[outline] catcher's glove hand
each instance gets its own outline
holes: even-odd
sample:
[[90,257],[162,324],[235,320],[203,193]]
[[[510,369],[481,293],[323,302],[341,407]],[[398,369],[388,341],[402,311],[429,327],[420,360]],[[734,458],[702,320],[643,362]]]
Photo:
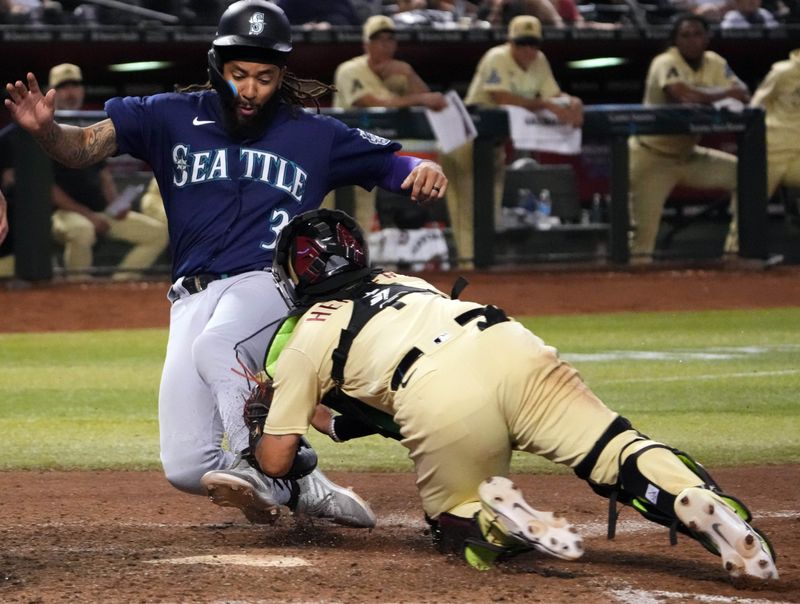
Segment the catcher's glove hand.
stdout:
[[[262,436],[265,423],[274,395],[274,389],[272,380],[263,380],[256,383],[245,402],[244,409],[244,420],[249,432],[249,447],[241,453],[253,467],[261,471],[260,466],[256,458],[256,448]],[[288,472],[281,478],[298,479],[312,472],[317,467],[317,455],[305,439],[301,437],[293,464]]]
[[244,420],[249,432],[249,447],[251,452],[255,452],[256,446],[262,435],[265,422],[273,399],[274,389],[272,380],[265,380],[256,382],[245,402],[243,416],[244,414]]

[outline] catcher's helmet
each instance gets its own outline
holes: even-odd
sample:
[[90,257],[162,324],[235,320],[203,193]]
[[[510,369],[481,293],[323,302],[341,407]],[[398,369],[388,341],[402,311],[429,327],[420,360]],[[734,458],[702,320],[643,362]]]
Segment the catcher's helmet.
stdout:
[[355,221],[347,214],[338,210],[319,209],[301,214],[292,219],[281,231],[277,241],[273,267],[273,274],[284,297],[291,306],[305,306],[319,299],[330,299],[350,286],[366,279],[370,274],[368,247],[361,230]]
[[265,0],[240,0],[230,5],[221,16],[217,29],[216,36],[208,53],[208,73],[210,82],[225,100],[232,100],[232,89],[222,76],[224,61],[239,59],[254,62],[275,64],[281,66],[285,65],[288,55],[292,49],[292,36],[290,23],[283,10],[273,3]]

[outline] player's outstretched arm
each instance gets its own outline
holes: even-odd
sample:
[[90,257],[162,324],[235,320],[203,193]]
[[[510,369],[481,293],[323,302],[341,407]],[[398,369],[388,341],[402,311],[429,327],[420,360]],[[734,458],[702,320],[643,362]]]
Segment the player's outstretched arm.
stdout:
[[9,97],[4,101],[12,117],[21,127],[30,132],[47,154],[60,163],[75,168],[90,166],[112,155],[116,150],[116,134],[112,121],[107,119],[85,128],[59,124],[54,121],[54,106],[55,91],[51,90],[43,94],[34,75],[27,73],[27,85],[21,81],[5,84]]

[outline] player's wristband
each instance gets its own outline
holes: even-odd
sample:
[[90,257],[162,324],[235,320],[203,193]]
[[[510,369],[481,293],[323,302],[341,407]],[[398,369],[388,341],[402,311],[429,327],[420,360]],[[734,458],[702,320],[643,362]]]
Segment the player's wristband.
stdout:
[[330,422],[328,431],[329,435],[333,441],[339,443],[343,441],[338,437],[335,428],[335,424],[336,416],[332,416]]

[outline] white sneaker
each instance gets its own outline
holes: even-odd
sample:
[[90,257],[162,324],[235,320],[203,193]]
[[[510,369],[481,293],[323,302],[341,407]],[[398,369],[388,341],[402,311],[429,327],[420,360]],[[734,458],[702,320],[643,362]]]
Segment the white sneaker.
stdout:
[[[234,507],[241,510],[249,521],[256,524],[273,524],[279,516],[280,512],[278,493],[287,489],[276,485],[274,481],[251,466],[246,460],[238,457],[231,468],[223,470],[208,471],[201,479],[201,484],[207,489],[210,500],[217,505],[225,507]],[[283,499],[287,499],[285,493]]]
[[582,556],[584,552],[582,541],[575,528],[563,517],[556,517],[553,513],[536,510],[525,501],[518,487],[508,478],[496,476],[487,479],[480,485],[478,491],[482,506],[479,516],[479,524],[482,516],[487,522],[486,528],[482,523],[481,528],[488,540],[503,545],[522,544],[562,559],[573,560]]
[[676,515],[681,522],[692,531],[699,533],[700,537],[711,542],[722,558],[723,566],[734,579],[743,575],[764,579],[778,579],[778,574],[772,551],[764,538],[744,520],[738,516],[732,508],[710,490],[698,487],[684,489],[677,497],[674,505]]
[[296,515],[302,515],[330,520],[341,525],[357,528],[373,528],[376,523],[376,517],[368,504],[350,489],[339,486],[328,479],[319,469],[315,469],[311,474],[295,481],[298,488],[297,501],[289,506]]

